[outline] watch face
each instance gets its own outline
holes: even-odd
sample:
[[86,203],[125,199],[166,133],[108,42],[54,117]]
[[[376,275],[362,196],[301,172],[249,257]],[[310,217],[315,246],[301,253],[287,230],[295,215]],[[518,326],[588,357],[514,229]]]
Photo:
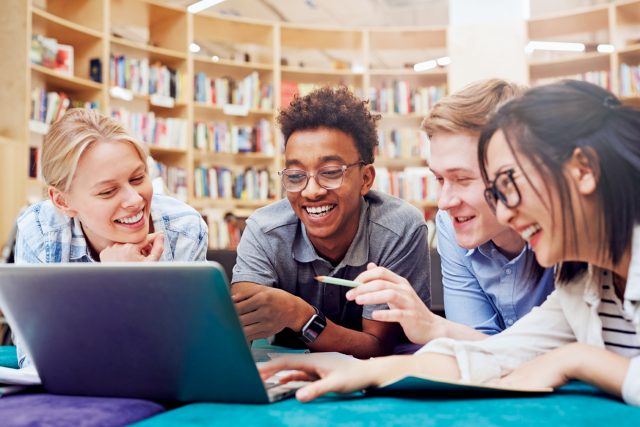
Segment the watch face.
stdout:
[[301,333],[301,337],[304,342],[308,344],[314,342],[317,338],[322,332],[326,326],[326,321],[323,316],[318,314],[314,314],[307,323],[302,329]]

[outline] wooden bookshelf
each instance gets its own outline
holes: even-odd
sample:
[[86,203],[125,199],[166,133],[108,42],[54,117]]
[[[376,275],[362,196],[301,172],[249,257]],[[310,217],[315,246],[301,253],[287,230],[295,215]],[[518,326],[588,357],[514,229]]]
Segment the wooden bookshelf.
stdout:
[[[29,178],[29,151],[39,148],[49,125],[31,118],[31,102],[37,91],[62,93],[76,101],[92,104],[105,114],[142,115],[153,114],[157,120],[177,119],[187,121],[184,142],[179,147],[149,144],[149,155],[166,166],[184,171],[187,201],[200,210],[217,210],[243,216],[283,196],[277,172],[283,165],[283,143],[275,122],[281,103],[283,81],[294,82],[306,91],[321,85],[347,85],[363,98],[369,98],[370,89],[398,80],[406,81],[410,88],[441,86],[446,90],[447,70],[443,68],[417,73],[402,62],[380,63],[376,56],[378,51],[404,49],[415,54],[415,62],[446,55],[446,28],[336,28],[293,25],[210,15],[191,15],[185,10],[157,0],[75,0],[72,8],[66,0],[5,0],[0,6],[0,21],[4,24],[0,44],[12,61],[4,65],[1,79],[6,97],[25,101],[0,106],[0,150],[3,182],[16,182],[9,192],[4,190],[0,199],[4,206],[0,220],[0,240],[5,238],[20,207],[43,197],[45,188],[42,178]],[[211,198],[196,194],[196,171],[203,168],[227,168],[240,175],[251,168],[268,171],[269,179],[268,199]],[[164,66],[182,76],[180,95],[170,100],[113,83],[111,57]],[[196,127],[200,123],[233,127],[270,129],[266,138],[273,147],[263,152],[230,152],[195,147]],[[258,103],[222,105],[211,100],[197,100],[193,84],[199,74],[211,80],[227,78],[237,84],[252,76],[259,83],[260,97]],[[29,61],[32,35],[39,35],[74,47],[73,74],[68,75]],[[392,112],[382,114],[381,129],[387,133],[396,128],[417,129],[425,112]],[[425,167],[426,159],[399,155],[391,158],[380,157],[375,165],[401,172],[404,167]],[[100,60],[101,70],[97,78],[89,65],[92,59]],[[434,209],[430,203],[416,204],[423,209]],[[192,43],[201,48],[197,53],[190,50]]]

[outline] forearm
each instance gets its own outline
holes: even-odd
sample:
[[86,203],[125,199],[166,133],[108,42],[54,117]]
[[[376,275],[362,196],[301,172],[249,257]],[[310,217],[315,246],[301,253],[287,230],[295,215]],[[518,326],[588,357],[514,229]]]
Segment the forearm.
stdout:
[[469,326],[442,318],[442,320],[436,329],[436,335],[431,339],[442,337],[451,338],[456,340],[475,341],[486,339],[488,336]]
[[358,331],[343,327],[327,319],[327,326],[319,337],[312,343],[308,347],[314,351],[334,351],[352,355],[357,358],[364,359],[372,357],[387,355],[391,353],[393,345],[391,340],[384,340],[373,334],[362,331]]
[[419,354],[404,356],[394,356],[372,359],[365,362],[365,369],[370,372],[374,372],[375,378],[372,385],[378,386],[387,382],[399,379],[406,376],[430,377],[454,381],[460,379],[460,374],[455,357],[447,355],[435,353],[419,353]]
[[615,396],[621,396],[623,384],[629,367],[630,359],[607,350],[583,344],[575,344],[566,346],[571,350],[567,352],[566,358],[570,366],[568,373],[569,378],[580,380],[598,387]]

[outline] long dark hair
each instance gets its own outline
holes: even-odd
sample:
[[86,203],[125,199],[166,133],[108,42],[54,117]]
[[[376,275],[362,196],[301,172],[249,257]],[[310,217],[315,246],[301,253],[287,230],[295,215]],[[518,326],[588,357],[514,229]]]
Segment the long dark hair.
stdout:
[[[563,173],[563,166],[571,157],[576,148],[581,148],[596,173],[598,182],[596,194],[601,207],[601,219],[595,219],[598,229],[598,235],[602,237],[601,254],[617,265],[630,245],[634,226],[640,222],[640,110],[624,105],[610,92],[596,85],[580,81],[566,80],[560,82],[530,89],[524,95],[505,104],[490,121],[481,134],[478,151],[482,179],[488,184],[487,165],[487,149],[490,139],[497,130],[502,130],[508,144],[518,163],[516,151],[530,160],[559,192],[560,206],[550,209],[561,209],[564,234],[564,253],[570,231],[577,235],[573,212],[571,208],[569,185]],[[557,277],[560,282],[568,281],[586,269],[586,264],[581,262],[563,262]]]

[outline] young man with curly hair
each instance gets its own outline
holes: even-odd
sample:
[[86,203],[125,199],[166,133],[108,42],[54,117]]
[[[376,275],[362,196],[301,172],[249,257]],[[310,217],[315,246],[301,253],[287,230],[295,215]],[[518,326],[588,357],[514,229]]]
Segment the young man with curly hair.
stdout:
[[249,218],[238,249],[237,263],[233,271],[232,292],[247,338],[251,340],[276,335],[276,344],[297,347],[303,344],[315,351],[336,351],[364,358],[391,353],[395,345],[401,343],[403,335],[399,325],[372,320],[372,311],[387,308],[383,305],[359,305],[344,298],[349,288],[317,282],[315,276],[331,276],[351,280],[367,269],[370,262],[383,266],[409,279],[419,297],[429,306],[430,299],[427,227],[421,214],[416,208],[396,198],[370,190],[375,177],[374,149],[377,144],[376,121],[380,118],[371,114],[365,102],[358,99],[346,88],[333,89],[325,86],[303,97],[296,97],[288,109],[281,112],[278,118],[285,140],[285,169],[279,173],[288,198],[258,210]]

